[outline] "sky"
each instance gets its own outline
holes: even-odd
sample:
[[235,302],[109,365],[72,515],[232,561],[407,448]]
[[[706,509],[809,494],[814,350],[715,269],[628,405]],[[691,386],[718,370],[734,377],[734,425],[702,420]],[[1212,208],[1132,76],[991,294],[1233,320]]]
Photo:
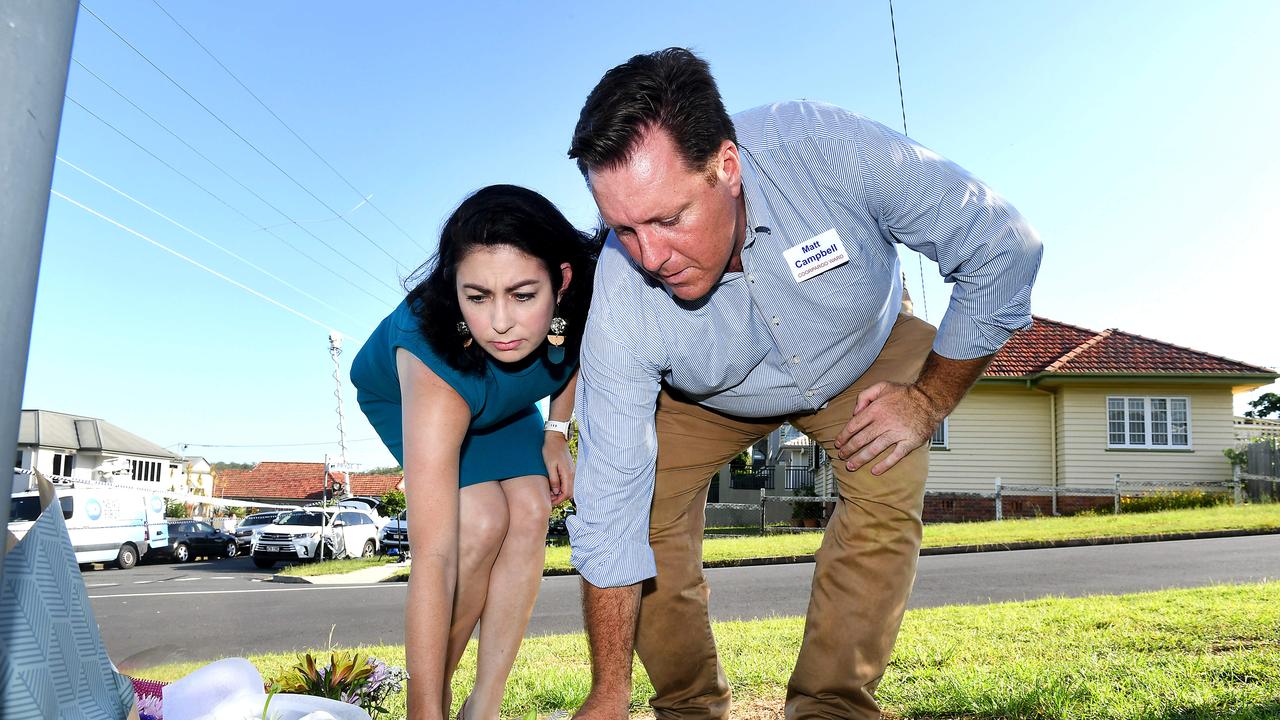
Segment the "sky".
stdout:
[[[428,259],[445,216],[471,191],[496,182],[538,189],[584,229],[598,221],[590,195],[565,152],[582,102],[604,71],[635,54],[677,45],[693,48],[711,63],[729,112],[796,97],[831,102],[903,129],[887,2],[663,2],[627,3],[206,2],[90,0],[79,13],[52,188],[46,232],[23,406],[100,417],[178,452],[224,461],[320,460],[340,453],[330,329],[343,335],[339,373],[349,460],[367,468],[394,464],[357,408],[347,373],[361,342],[403,296],[402,281]],[[1280,268],[1280,90],[1273,79],[1280,55],[1272,30],[1280,20],[1280,4],[1269,2],[899,2],[893,6],[909,135],[969,170],[1014,203],[1038,230],[1046,250],[1032,302],[1035,314],[1097,330],[1113,327],[1258,365],[1280,367],[1273,301]],[[903,265],[918,313],[937,325],[950,290],[932,263],[904,249]],[[1257,392],[1235,398],[1238,412]]]

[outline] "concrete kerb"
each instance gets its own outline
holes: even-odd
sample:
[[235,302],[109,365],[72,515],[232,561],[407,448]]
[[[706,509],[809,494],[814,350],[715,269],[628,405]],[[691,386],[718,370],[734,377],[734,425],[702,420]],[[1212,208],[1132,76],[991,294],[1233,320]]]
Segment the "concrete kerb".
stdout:
[[[1027,542],[968,545],[922,548],[920,555],[928,556],[1059,548],[1114,545],[1269,535],[1280,535],[1280,528],[1258,528],[1254,529],[1223,530],[1162,534],[1070,539]],[[814,555],[787,556],[710,561],[703,564],[705,568],[724,568],[809,563],[814,561]],[[319,576],[310,578],[290,577],[277,581],[286,582],[318,582],[317,578],[349,578],[353,573],[339,576]],[[544,577],[576,575],[577,571],[571,568],[552,568],[544,571]],[[408,577],[390,578],[396,569],[407,566],[403,564],[393,564],[383,579],[374,582],[406,582]],[[325,579],[326,583],[336,582]]]
[[273,575],[269,581],[277,583],[310,584],[322,584],[326,585],[347,584],[363,585],[380,583],[385,581],[400,570],[410,567],[411,562],[395,562],[361,569],[346,573],[310,576],[293,576],[278,574]]

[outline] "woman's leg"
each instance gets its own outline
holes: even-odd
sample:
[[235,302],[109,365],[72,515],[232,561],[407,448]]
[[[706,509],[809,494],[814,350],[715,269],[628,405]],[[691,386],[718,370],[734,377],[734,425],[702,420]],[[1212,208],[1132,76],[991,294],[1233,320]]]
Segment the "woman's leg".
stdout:
[[476,684],[467,707],[468,720],[489,720],[497,718],[507,678],[511,670],[539,590],[545,557],[545,543],[551,506],[547,478],[543,476],[523,476],[502,481],[501,486],[506,498],[509,521],[506,536],[489,576],[489,592],[480,620],[480,634]]
[[490,574],[508,531],[508,500],[497,481],[462,487],[460,494],[458,574],[449,637],[444,693],[444,712],[448,717],[451,701],[450,682],[485,606],[490,582]]

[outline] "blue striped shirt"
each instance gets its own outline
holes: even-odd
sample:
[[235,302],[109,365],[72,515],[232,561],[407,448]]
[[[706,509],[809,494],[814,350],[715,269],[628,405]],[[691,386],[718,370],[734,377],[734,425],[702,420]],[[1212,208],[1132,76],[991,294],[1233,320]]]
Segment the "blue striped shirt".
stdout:
[[[903,291],[895,241],[929,256],[954,288],[933,347],[938,354],[957,360],[995,354],[1014,331],[1030,325],[1030,294],[1042,253],[1036,233],[1010,204],[963,169],[876,122],[834,106],[808,102],[789,102],[748,110],[733,117],[739,141],[749,231],[742,252],[743,272],[726,273],[703,303],[679,304],[629,258],[612,234],[601,253],[582,351],[576,406],[580,436],[575,495],[577,514],[568,518],[574,566],[597,587],[629,585],[656,574],[648,537],[648,520],[654,485],[657,447],[654,415],[662,382],[704,406],[742,417],[763,417],[813,412],[850,386],[875,360],[895,323]],[[849,261],[798,283],[783,252],[834,229]]]

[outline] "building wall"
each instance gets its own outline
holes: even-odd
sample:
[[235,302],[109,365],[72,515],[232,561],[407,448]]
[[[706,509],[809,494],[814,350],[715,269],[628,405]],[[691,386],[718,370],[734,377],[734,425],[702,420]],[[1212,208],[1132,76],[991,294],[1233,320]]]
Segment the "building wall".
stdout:
[[930,450],[926,493],[992,494],[994,490],[994,479],[999,476],[1005,484],[1052,485],[1052,440],[1053,424],[1050,417],[1050,394],[1021,387],[982,384],[975,387],[961,402],[948,419],[948,448]]

